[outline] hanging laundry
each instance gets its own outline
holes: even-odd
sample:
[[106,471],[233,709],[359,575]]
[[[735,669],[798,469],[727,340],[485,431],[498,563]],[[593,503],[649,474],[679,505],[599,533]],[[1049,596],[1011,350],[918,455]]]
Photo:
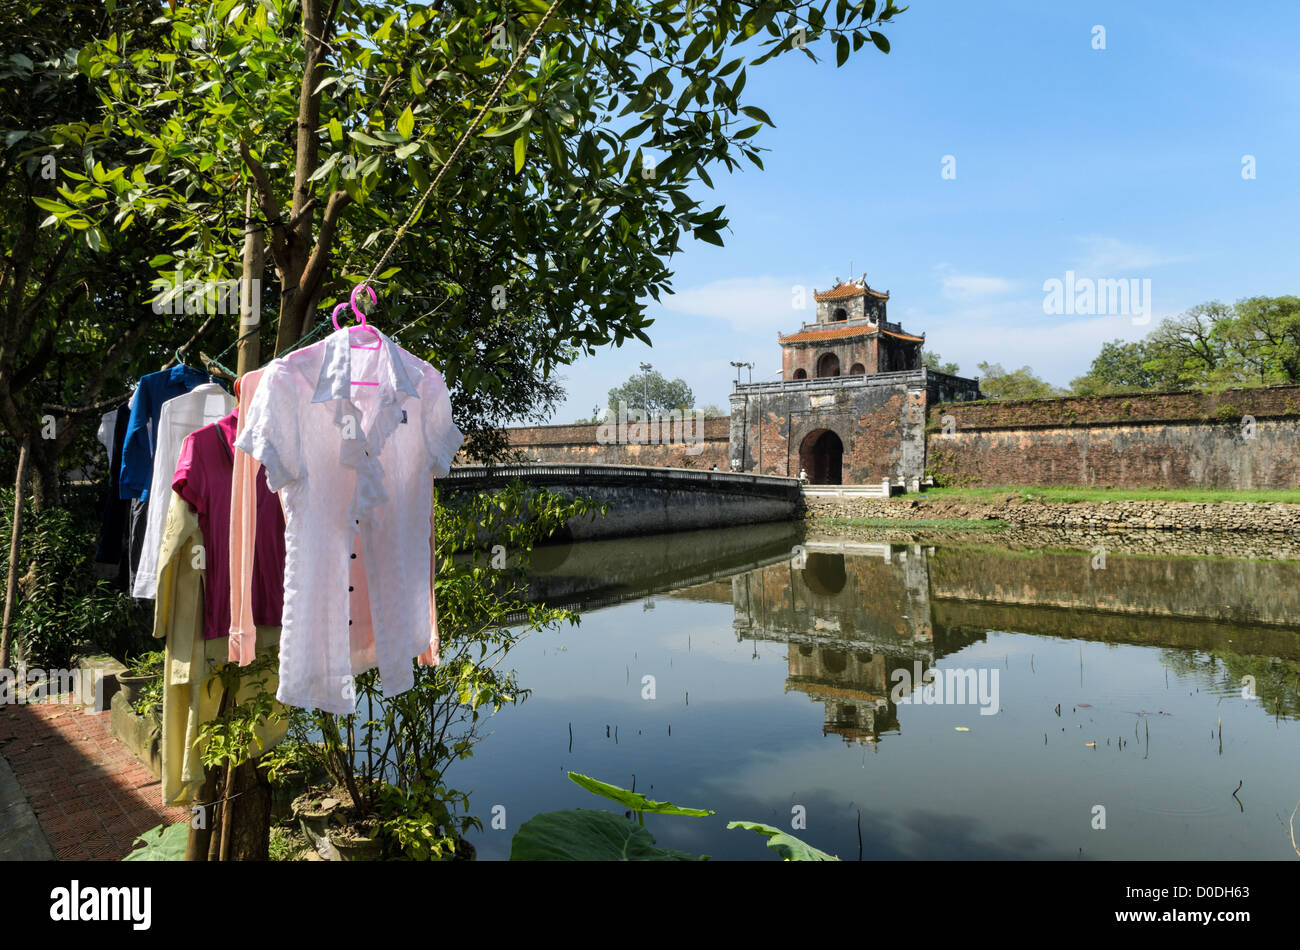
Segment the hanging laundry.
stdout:
[[[230,661],[243,665],[253,663],[256,625],[253,607],[255,600],[267,604],[273,597],[278,604],[274,613],[279,617],[283,601],[284,534],[285,524],[280,499],[269,491],[262,465],[239,448],[233,446],[233,469],[231,482],[229,531],[230,619],[228,655]],[[235,383],[242,407],[249,407],[264,372],[259,369],[248,373]],[[237,415],[236,436],[243,431],[248,415],[246,411]],[[264,562],[266,558],[278,567],[269,570]],[[265,535],[270,532],[270,546]],[[269,496],[271,504],[262,500]]]
[[196,369],[182,364],[142,377],[137,387],[127,427],[119,477],[119,492],[123,499],[137,498],[147,501],[152,482],[153,464],[157,443],[158,425],[162,407],[168,400],[186,393],[209,381],[208,375]]
[[[175,469],[171,488],[197,512],[200,527],[207,542],[204,548],[206,571],[205,596],[205,639],[226,638],[229,633],[231,622],[231,504],[234,463],[233,447],[239,410],[235,411],[212,424],[201,427],[185,438]],[[251,613],[255,624],[279,627],[281,622],[284,556],[283,524],[279,501],[261,478],[255,487],[255,506],[267,512],[268,520],[259,534],[255,568],[261,568],[253,587]]]
[[183,442],[188,435],[204,425],[216,421],[229,413],[234,406],[233,397],[220,386],[212,383],[204,383],[162,404],[158,423],[155,428],[155,454],[152,464],[152,481],[149,498],[143,500],[147,507],[147,522],[132,591],[136,598],[149,599],[156,596],[159,549],[171,496],[170,488]]
[[[160,752],[162,763],[162,796],[164,805],[186,805],[196,802],[204,777],[199,726],[218,717],[222,693],[221,685],[208,680],[227,661],[225,640],[204,638],[205,616],[204,573],[191,553],[206,546],[198,515],[181,496],[168,490],[169,507],[160,545],[160,562],[153,635],[165,640],[163,710]],[[231,702],[245,701],[263,689],[273,694],[278,684],[274,669],[243,676]],[[277,744],[287,732],[287,716],[275,722],[262,721],[255,730],[264,750]],[[279,629],[259,626],[256,633],[258,650],[264,653],[275,650]],[[260,749],[250,747],[250,754],[260,754]]]
[[[356,580],[365,581],[374,651],[385,697],[402,692],[413,686],[412,658],[435,655],[430,630],[436,611],[431,588],[431,477],[445,475],[464,438],[452,420],[449,394],[441,373],[369,326],[379,341],[377,348],[353,348],[348,328],[268,365],[248,408],[245,427],[234,445],[263,464],[269,488],[280,495],[286,515],[285,591],[278,698],[288,704],[342,714],[355,712],[352,626]],[[359,554],[365,566],[359,576],[355,567]]]
[[113,584],[117,590],[129,591],[129,517],[131,502],[119,496],[119,479],[122,448],[129,416],[128,403],[105,415],[100,427],[101,443],[105,425],[111,421],[111,426],[107,433],[109,462],[107,483],[101,505],[101,522],[96,544],[94,559],[97,563],[118,565],[118,572]]

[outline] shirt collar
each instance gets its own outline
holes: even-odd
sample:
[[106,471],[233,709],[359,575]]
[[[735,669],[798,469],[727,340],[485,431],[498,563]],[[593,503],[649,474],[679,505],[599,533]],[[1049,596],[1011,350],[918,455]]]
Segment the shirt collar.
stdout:
[[[312,399],[313,403],[334,400],[350,400],[352,395],[352,379],[351,366],[352,352],[350,328],[344,327],[334,332],[323,341],[324,347],[321,369]],[[418,399],[418,391],[407,370],[401,357],[401,351],[393,341],[372,326],[368,326],[379,336],[384,353],[383,368],[380,372],[381,387],[386,385],[390,391],[402,392]]]
[[198,376],[207,379],[207,375],[184,364],[179,364],[170,368],[169,373],[169,380],[173,383],[181,384],[191,377]]

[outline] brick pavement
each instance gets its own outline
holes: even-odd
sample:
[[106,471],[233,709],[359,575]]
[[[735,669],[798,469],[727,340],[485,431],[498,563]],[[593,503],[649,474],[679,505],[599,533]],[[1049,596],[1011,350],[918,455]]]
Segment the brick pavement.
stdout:
[[109,712],[87,714],[78,705],[53,703],[0,706],[0,753],[9,763],[58,860],[121,860],[140,833],[154,826],[188,820],[190,814],[183,808],[163,808],[159,781],[111,733]]

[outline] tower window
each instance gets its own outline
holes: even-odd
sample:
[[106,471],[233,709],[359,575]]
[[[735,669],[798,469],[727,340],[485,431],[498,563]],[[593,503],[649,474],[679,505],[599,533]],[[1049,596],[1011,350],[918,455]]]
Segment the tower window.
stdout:
[[805,369],[799,368],[794,371],[792,378],[797,380],[806,379],[807,377],[807,373]]
[[817,375],[820,378],[837,377],[840,375],[840,362],[838,356],[834,353],[826,353],[819,358],[817,365]]
[[854,363],[850,370],[850,375],[865,375],[865,366],[861,363]]
[[846,309],[842,307],[835,309],[832,317],[833,321],[846,321],[848,316]]

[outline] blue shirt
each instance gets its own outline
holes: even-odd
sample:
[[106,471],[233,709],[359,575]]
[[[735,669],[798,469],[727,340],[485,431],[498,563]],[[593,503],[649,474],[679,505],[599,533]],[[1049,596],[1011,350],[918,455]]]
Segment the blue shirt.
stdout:
[[147,502],[151,483],[155,443],[152,435],[157,428],[163,403],[170,399],[188,392],[199,385],[210,381],[208,373],[183,365],[145,375],[139,383],[124,438],[119,483],[119,496],[124,499],[137,498]]

